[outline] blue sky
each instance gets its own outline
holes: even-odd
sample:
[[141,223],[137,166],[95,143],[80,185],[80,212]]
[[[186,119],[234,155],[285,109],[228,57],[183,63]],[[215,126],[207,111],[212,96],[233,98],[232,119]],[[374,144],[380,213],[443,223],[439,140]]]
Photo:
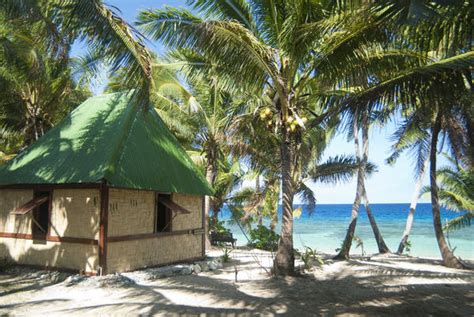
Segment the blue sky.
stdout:
[[[378,166],[378,172],[373,175],[368,179],[366,184],[369,200],[373,203],[392,203],[409,202],[411,198],[415,180],[413,176],[413,160],[406,155],[403,155],[394,166],[388,166],[383,162],[389,154],[390,146],[390,136],[395,129],[395,124],[391,123],[382,128],[375,127],[370,130],[370,150],[369,159]],[[345,184],[332,185],[314,184],[309,184],[316,194],[319,203],[352,203],[355,193],[355,181]],[[140,10],[152,8],[160,8],[165,5],[174,6],[185,6],[185,1],[132,0],[107,0],[106,3],[120,9],[122,17],[131,24]],[[352,154],[354,150],[353,143],[346,140],[346,136],[342,135],[338,135],[333,141],[328,148],[327,155],[331,156],[343,154]],[[157,43],[149,42],[148,44],[151,49],[159,53],[163,52],[163,47]],[[73,54],[80,54],[83,50],[80,45],[76,45],[73,50]],[[420,201],[429,201],[424,196]],[[428,177],[425,177],[425,184],[428,184]],[[441,159],[440,164],[442,165],[444,160]],[[95,89],[99,91],[101,87]]]

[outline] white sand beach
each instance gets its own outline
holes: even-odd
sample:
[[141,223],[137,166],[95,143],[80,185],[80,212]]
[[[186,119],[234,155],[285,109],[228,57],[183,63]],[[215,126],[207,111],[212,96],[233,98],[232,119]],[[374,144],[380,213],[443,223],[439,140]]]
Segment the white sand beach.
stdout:
[[[304,273],[300,277],[272,278],[266,272],[271,267],[271,253],[241,248],[231,252],[232,259],[222,269],[195,274],[153,279],[146,270],[102,277],[90,277],[71,282],[71,278],[61,282],[55,282],[48,278],[48,274],[38,274],[31,270],[20,268],[8,269],[0,275],[0,314],[15,316],[30,316],[41,315],[56,316],[71,315],[75,316],[108,315],[221,316],[284,315],[288,316],[335,315],[370,316],[388,315],[399,316],[472,316],[474,312],[474,271],[458,270],[443,267],[438,260],[389,255],[353,259],[349,261],[338,261],[326,260],[324,265]],[[211,257],[218,257],[223,253],[218,248],[207,253]]]

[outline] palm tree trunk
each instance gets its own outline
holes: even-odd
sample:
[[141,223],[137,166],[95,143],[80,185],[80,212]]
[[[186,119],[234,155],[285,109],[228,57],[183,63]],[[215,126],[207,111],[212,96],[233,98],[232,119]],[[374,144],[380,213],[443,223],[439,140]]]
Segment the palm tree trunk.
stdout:
[[381,234],[376,222],[375,218],[370,207],[365,188],[365,184],[363,187],[363,198],[365,202],[365,207],[370,224],[377,244],[379,253],[383,254],[384,253],[389,253],[390,251],[383,238],[382,234]]
[[[365,172],[362,181],[362,195],[365,202],[365,207],[368,218],[377,244],[379,253],[386,253],[390,252],[390,251],[385,242],[376,222],[375,218],[370,207],[365,186]],[[369,131],[368,115],[367,111],[364,111],[362,122],[362,128],[363,150],[363,156],[362,163],[364,166],[364,171],[368,161],[369,147],[369,142],[368,129]]]
[[278,209],[277,209],[273,212],[275,213],[272,213],[270,225],[270,229],[274,232],[275,232],[277,223],[278,223]]
[[429,161],[429,157],[427,157],[424,162],[423,169],[420,173],[416,182],[410,206],[409,212],[407,217],[405,229],[402,236],[397,252],[397,254],[402,254],[404,251],[413,223],[414,219],[414,215],[416,208],[418,199],[423,183],[423,179],[428,166]]
[[218,221],[220,209],[218,209],[215,207],[213,207],[212,210],[213,211],[212,215],[212,219],[213,223],[217,223]]
[[352,207],[351,216],[351,220],[344,240],[339,252],[335,257],[335,259],[345,259],[349,258],[349,253],[351,248],[354,235],[356,227],[363,189],[363,182],[365,175],[365,166],[361,159],[359,141],[359,137],[358,114],[356,110],[356,112],[353,127],[353,131],[355,151],[356,157],[359,164],[357,176],[357,180],[356,193],[354,201]]
[[466,267],[453,255],[446,242],[441,224],[439,199],[438,194],[438,187],[436,181],[436,164],[437,144],[438,138],[441,128],[441,117],[438,112],[432,131],[432,136],[430,152],[430,175],[431,197],[432,206],[433,222],[435,233],[442,257],[444,265],[448,267],[461,269]]
[[[257,197],[259,197],[261,189],[260,188],[260,174],[257,174],[256,178],[255,191],[257,195]],[[258,226],[262,226],[263,224],[263,216],[262,212],[261,207],[259,207],[257,208]]]
[[281,154],[282,195],[282,203],[283,211],[281,229],[280,238],[274,264],[274,273],[280,275],[292,275],[295,273],[294,268],[293,232],[293,204],[294,192],[292,178],[292,153],[289,132],[283,127],[282,131]]
[[[206,195],[205,198],[204,204],[205,222],[206,242],[206,248],[210,247],[209,230],[209,218],[211,206],[211,197]],[[212,155],[208,155],[207,157],[206,178],[207,182],[209,183],[211,187],[213,186],[216,176],[217,172],[215,166],[215,164],[213,164],[213,160]]]

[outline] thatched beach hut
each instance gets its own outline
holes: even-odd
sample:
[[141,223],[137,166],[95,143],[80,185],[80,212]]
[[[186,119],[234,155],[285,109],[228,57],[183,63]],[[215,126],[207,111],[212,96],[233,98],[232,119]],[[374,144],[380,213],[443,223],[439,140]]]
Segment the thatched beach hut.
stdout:
[[0,256],[16,263],[34,266],[79,271],[89,274],[99,274],[119,272],[201,258],[205,252],[203,200],[210,192],[209,186],[175,138],[152,107],[144,109],[133,102],[130,93],[117,93],[92,97],[73,111],[58,125],[0,169]]

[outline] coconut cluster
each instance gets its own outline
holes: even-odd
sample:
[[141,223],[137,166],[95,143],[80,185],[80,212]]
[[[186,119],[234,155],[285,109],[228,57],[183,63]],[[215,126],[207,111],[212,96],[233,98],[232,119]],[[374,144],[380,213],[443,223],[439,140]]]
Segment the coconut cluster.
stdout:
[[[281,121],[277,119],[274,118],[275,116],[274,112],[268,107],[261,110],[260,114],[260,118],[262,121],[266,121],[267,128],[271,128],[275,126],[279,126],[281,125]],[[289,115],[286,120],[285,124],[287,131],[291,132],[295,132],[299,129],[304,127],[304,126],[308,121],[309,120],[305,117],[301,117],[301,118],[302,119],[298,120],[294,117],[295,116]]]

